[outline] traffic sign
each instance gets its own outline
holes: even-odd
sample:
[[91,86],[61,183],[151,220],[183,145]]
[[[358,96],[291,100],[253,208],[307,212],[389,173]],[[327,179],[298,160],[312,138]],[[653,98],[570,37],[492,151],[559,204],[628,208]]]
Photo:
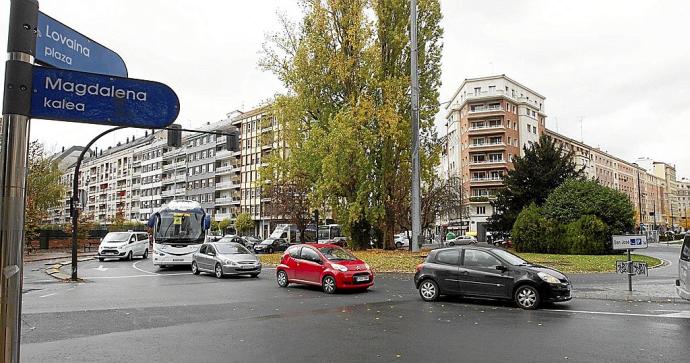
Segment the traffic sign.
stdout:
[[115,52],[109,49],[43,13],[39,11],[38,16],[38,32],[36,40],[36,60],[43,64],[59,68],[124,77],[128,76],[126,65],[121,57]]
[[108,125],[147,128],[163,128],[173,123],[179,113],[179,99],[171,88],[161,83],[149,81],[117,77],[52,68],[34,66],[32,80],[31,117],[36,118]]
[[615,250],[638,249],[643,249],[648,247],[647,239],[647,235],[612,235],[613,249]]

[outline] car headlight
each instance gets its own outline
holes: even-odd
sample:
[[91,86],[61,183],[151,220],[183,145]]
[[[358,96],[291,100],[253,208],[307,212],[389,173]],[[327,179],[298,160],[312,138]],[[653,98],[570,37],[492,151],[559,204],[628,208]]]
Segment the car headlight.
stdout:
[[230,260],[225,260],[224,263],[226,265],[234,266],[238,264],[234,261]]
[[370,270],[370,265],[369,267],[368,263],[365,263],[364,265],[365,269]]
[[337,270],[342,272],[346,272],[348,270],[347,267],[344,266],[339,264],[331,264],[332,268],[333,268]]
[[560,282],[557,278],[547,273],[542,272],[538,272],[538,276],[544,281],[551,284],[559,284]]

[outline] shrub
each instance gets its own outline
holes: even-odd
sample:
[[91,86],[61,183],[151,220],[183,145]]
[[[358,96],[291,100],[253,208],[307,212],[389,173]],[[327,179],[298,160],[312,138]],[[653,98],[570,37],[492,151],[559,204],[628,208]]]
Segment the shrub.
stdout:
[[584,215],[577,220],[568,224],[565,229],[566,231],[564,239],[569,246],[569,253],[574,254],[596,255],[609,253],[611,249],[608,242],[608,226],[596,216],[592,215]]
[[512,233],[513,243],[517,252],[542,252],[544,247],[542,242],[547,231],[546,228],[548,223],[542,214],[542,210],[533,203],[519,213],[513,226]]

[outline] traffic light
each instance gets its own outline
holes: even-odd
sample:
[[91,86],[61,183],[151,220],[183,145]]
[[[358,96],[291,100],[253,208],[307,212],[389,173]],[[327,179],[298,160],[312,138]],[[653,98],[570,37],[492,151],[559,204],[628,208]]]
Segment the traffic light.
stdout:
[[182,126],[178,124],[173,124],[169,126],[169,127],[167,135],[167,145],[171,147],[181,147],[182,143],[182,132],[181,130]]
[[318,227],[319,219],[319,213],[318,209],[315,209],[313,213],[314,224],[315,223]]
[[237,132],[233,132],[231,133],[226,135],[226,150],[229,151],[238,151],[240,150],[239,145],[239,133]]

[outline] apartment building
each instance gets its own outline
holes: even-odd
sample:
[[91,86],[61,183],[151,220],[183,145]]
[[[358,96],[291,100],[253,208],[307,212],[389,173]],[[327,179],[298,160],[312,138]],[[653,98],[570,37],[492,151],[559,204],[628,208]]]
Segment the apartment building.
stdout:
[[660,226],[662,230],[673,225],[677,228],[681,226],[682,216],[690,207],[690,184],[687,180],[677,181],[675,166],[645,158],[639,159],[633,164],[604,151],[545,128],[544,96],[505,76],[500,76],[465,79],[454,95],[447,109],[445,134],[441,139],[442,144],[441,163],[437,169],[438,175],[444,178],[459,177],[462,181],[462,190],[465,195],[465,214],[461,217],[440,216],[437,225],[474,235],[483,240],[486,234],[486,221],[493,212],[490,203],[499,188],[503,186],[503,176],[513,167],[511,161],[513,156],[525,154],[522,148],[537,140],[542,133],[550,136],[567,151],[572,151],[575,163],[580,167],[588,178],[597,180],[603,185],[625,193],[634,205],[637,223]]
[[523,153],[523,146],[536,142],[544,131],[546,115],[544,105],[545,97],[531,89],[504,75],[465,79],[453,96],[447,108],[445,149],[446,153],[442,157],[448,177],[455,176],[461,178],[462,189],[467,197],[466,220],[449,220],[448,225],[458,226],[461,233],[477,234],[482,240],[486,234],[486,221],[493,212],[490,201],[503,184],[503,177],[512,166],[512,158]]
[[[280,220],[274,216],[270,208],[270,199],[263,194],[260,172],[261,167],[267,165],[266,160],[273,151],[284,155],[287,149],[281,131],[278,121],[269,113],[269,107],[261,107],[239,115],[232,119],[232,125],[238,128],[240,132],[240,151],[239,160],[235,160],[240,169],[239,178],[240,186],[239,191],[240,211],[249,214],[255,222],[255,234],[267,236]],[[237,198],[237,194],[233,194],[233,198]]]

